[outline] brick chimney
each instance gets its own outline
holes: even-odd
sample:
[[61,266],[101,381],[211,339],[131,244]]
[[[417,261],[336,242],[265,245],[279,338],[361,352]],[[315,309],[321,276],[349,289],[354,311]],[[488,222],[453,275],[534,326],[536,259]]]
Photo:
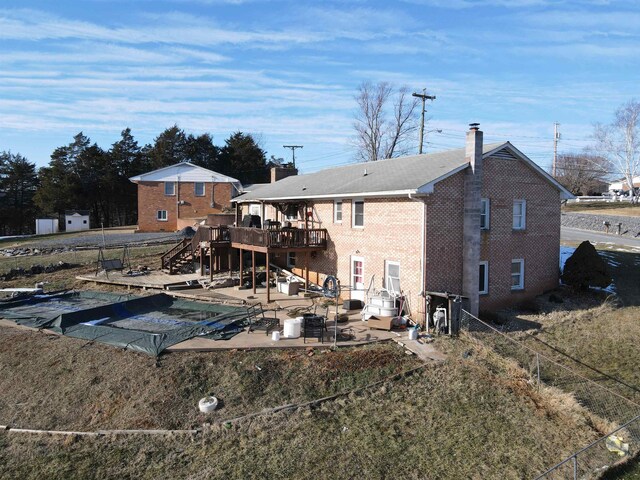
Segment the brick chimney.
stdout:
[[463,248],[463,278],[462,287],[463,295],[469,298],[469,312],[477,316],[479,311],[479,271],[481,236],[480,222],[481,206],[483,134],[479,129],[479,123],[472,123],[466,137],[465,159],[469,162],[470,168],[465,171],[464,188]]
[[269,183],[275,183],[275,182],[284,178],[298,174],[298,170],[291,164],[285,164],[281,166],[272,166],[270,170],[271,179]]

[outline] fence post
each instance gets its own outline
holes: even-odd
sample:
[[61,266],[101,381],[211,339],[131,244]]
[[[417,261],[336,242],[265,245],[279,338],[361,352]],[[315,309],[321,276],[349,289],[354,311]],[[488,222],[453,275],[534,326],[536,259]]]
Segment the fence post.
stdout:
[[574,455],[573,458],[573,479],[576,480],[578,479],[578,466],[577,455]]
[[539,354],[540,353],[536,352],[536,359],[537,377],[537,383],[538,391],[540,388],[540,365]]

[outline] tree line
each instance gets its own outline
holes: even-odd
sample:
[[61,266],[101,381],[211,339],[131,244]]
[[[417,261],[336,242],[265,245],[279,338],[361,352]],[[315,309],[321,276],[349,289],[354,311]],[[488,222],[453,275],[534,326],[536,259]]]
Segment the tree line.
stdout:
[[109,227],[137,224],[137,186],[128,180],[130,177],[184,161],[239,179],[244,184],[269,182],[269,166],[280,161],[272,157],[267,162],[266,153],[253,136],[240,132],[232,133],[221,146],[214,145],[211,134],[191,135],[174,125],[157,136],[152,144],[140,146],[128,128],[122,131],[120,138],[106,151],[81,132],[74,136],[72,142],[53,151],[48,165],[38,169],[23,156],[6,151],[0,152],[0,235],[16,235],[34,233],[36,217],[49,217],[60,218],[65,210],[78,209],[89,210],[91,225]]

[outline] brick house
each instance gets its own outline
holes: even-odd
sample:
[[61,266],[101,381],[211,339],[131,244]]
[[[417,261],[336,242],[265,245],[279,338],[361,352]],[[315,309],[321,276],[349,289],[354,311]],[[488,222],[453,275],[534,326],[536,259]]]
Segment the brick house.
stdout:
[[138,185],[138,230],[142,232],[175,231],[188,226],[192,226],[206,219],[208,214],[220,213],[231,208],[231,199],[239,193],[241,185],[238,180],[192,164],[187,162],[183,162],[129,178],[129,180]]
[[262,186],[236,198],[239,219],[243,214],[260,212],[263,222],[268,219],[302,229],[326,229],[326,248],[319,251],[287,250],[280,254],[272,254],[271,261],[303,272],[320,283],[328,275],[336,275],[350,290],[346,297],[362,299],[370,284],[377,288],[396,281],[408,298],[413,312],[424,312],[425,291],[448,292],[466,295],[471,313],[518,303],[558,286],[561,200],[573,195],[509,142],[484,145],[482,132],[473,123],[467,135],[466,148],[332,168],[306,175],[294,176]]

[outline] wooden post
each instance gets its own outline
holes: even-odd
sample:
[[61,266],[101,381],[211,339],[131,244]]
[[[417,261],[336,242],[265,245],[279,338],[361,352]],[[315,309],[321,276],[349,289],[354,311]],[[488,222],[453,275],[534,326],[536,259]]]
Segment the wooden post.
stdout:
[[[229,278],[232,278],[232,248],[230,247],[228,247],[228,264],[229,274]],[[221,255],[219,258],[219,262],[221,262]]]
[[306,289],[308,293],[309,291],[309,252],[305,250],[305,271],[306,279],[305,277],[306,283]]
[[241,247],[239,250],[240,255],[239,266],[239,286],[242,287],[243,283],[243,251]]
[[267,249],[266,256],[266,278],[267,298],[267,303],[270,303],[270,257],[269,252]]
[[252,250],[252,279],[253,293],[256,294],[256,274],[255,255],[255,250]]
[[213,279],[214,263],[214,250],[212,246],[212,244],[210,241],[209,252],[209,261],[210,277],[210,281],[211,283]]
[[201,246],[199,246],[200,273],[201,276],[204,276],[204,248]]

